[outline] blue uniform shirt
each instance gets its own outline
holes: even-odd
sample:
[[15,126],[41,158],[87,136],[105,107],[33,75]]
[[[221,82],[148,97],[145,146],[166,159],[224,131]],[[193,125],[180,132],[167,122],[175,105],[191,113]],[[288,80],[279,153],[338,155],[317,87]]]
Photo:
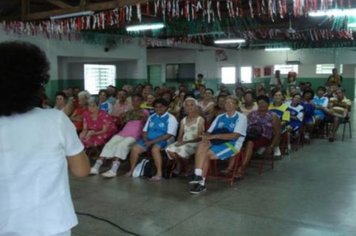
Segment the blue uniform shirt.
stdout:
[[174,116],[167,112],[160,116],[159,115],[155,113],[149,117],[144,127],[143,132],[147,132],[147,136],[148,140],[152,140],[164,135],[169,134],[176,136],[177,129],[178,127],[178,123]]

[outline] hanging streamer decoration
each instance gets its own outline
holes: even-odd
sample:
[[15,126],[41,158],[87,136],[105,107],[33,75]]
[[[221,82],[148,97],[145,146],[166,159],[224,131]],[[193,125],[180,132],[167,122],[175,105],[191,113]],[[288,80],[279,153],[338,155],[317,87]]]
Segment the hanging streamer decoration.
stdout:
[[[222,31],[222,27],[230,26],[238,28],[247,39],[263,39],[280,40],[281,34],[284,34],[281,29],[259,29],[253,25],[243,28],[246,22],[254,22],[254,18],[260,17],[264,18],[269,17],[273,22],[278,18],[283,18],[288,15],[287,6],[287,0],[248,0],[248,8],[242,8],[244,0],[229,0],[223,1],[201,0],[187,0],[183,1],[175,0],[155,0],[152,2],[148,2],[100,12],[89,16],[83,16],[60,20],[46,20],[29,22],[17,21],[7,21],[3,23],[5,30],[10,33],[30,35],[43,35],[48,38],[59,39],[64,39],[67,35],[68,40],[81,39],[80,33],[84,31],[97,30],[104,30],[110,28],[120,28],[134,21],[142,22],[142,10],[144,10],[146,15],[153,15],[160,17],[168,23],[187,24],[186,28],[181,26],[179,32],[173,32],[177,30],[171,30],[173,38],[175,33],[180,36],[175,39],[175,43],[169,43],[175,45],[179,42],[203,42],[206,38],[205,33],[209,30]],[[329,30],[315,28],[308,31],[283,36],[292,40],[309,40],[313,41],[343,39],[352,39],[352,32],[345,30],[345,18],[338,18],[333,21],[333,27]],[[304,17],[308,12],[320,9],[325,10],[332,8],[336,5],[340,8],[351,8],[351,0],[329,0],[294,0],[292,12],[295,17]],[[198,35],[194,37],[182,36],[187,34],[187,28],[190,33]],[[221,12],[226,10],[228,14],[224,16]]]

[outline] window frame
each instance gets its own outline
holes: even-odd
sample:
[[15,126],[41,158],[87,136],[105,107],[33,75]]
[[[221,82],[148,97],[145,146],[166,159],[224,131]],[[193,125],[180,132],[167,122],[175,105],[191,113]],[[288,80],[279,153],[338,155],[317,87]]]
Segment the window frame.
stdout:
[[[253,67],[251,66],[241,66],[240,69],[240,73],[241,83],[246,83],[244,84],[252,83],[253,81]],[[250,70],[250,79],[249,77],[248,81],[244,81],[243,76],[242,69],[245,68],[249,68]]]
[[[221,83],[224,84],[236,84],[237,80],[236,75],[237,69],[236,71],[236,66],[231,65],[227,65],[225,66],[221,66],[220,70],[221,72]],[[233,68],[234,70],[233,82],[231,81],[224,81],[224,76],[223,72],[224,74],[223,70],[228,68]]]
[[[299,71],[299,65],[297,64],[277,64],[273,66],[273,72],[274,74],[276,70],[280,70],[280,74],[283,75],[287,75],[289,71],[290,72],[296,72],[298,75]],[[282,68],[284,67],[292,67],[290,68]]]
[[[83,68],[84,70],[84,89],[88,91],[89,93],[94,94],[98,94],[98,93],[101,89],[105,89],[110,85],[116,86],[116,79],[117,69],[116,65],[110,64],[101,64],[87,63],[89,64],[84,64]],[[101,77],[106,73],[108,73],[107,77],[112,77],[108,79],[102,79]],[[93,79],[94,81],[90,78],[88,78],[92,76],[94,77],[97,76],[97,77]],[[101,84],[102,80],[106,80],[106,83]],[[102,71],[100,70],[105,70],[103,69],[107,69],[106,71]],[[90,70],[93,70],[93,72],[90,72]],[[96,73],[94,70],[97,70]],[[91,75],[89,74],[92,73]]]

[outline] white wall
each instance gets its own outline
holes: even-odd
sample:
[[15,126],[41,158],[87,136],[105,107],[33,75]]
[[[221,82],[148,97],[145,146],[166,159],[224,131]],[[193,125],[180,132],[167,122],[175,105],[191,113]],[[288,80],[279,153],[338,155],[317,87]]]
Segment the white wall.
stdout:
[[[227,49],[225,52],[228,58],[226,61],[217,62],[215,58],[215,50],[211,49],[202,49],[204,50],[194,49],[189,50],[169,49],[153,49],[147,50],[147,62],[149,65],[154,64],[160,64],[164,69],[166,64],[177,63],[196,63],[196,74],[201,73],[208,79],[211,78],[220,78],[220,68],[223,66],[234,66],[238,67],[245,66],[255,66],[259,67],[270,66],[277,64],[284,64],[288,61],[300,61],[298,77],[303,77],[324,78],[326,75],[317,75],[315,72],[315,68],[316,64],[344,64],[344,71],[343,76],[347,78],[354,78],[354,67],[356,67],[356,49],[345,48],[335,49],[329,48],[327,49],[306,49],[281,52],[266,52],[263,50],[235,50]],[[238,72],[239,77],[239,69]]]
[[69,63],[74,62],[89,60],[93,62],[96,61],[108,60],[112,61],[135,60],[136,62],[130,64],[137,66],[134,68],[130,68],[131,75],[124,75],[128,78],[147,78],[146,61],[146,48],[142,45],[138,44],[134,39],[131,44],[119,44],[114,48],[105,53],[103,45],[88,44],[82,41],[69,41],[66,39],[60,40],[48,39],[41,35],[35,37],[32,36],[9,34],[0,29],[0,41],[13,40],[21,40],[30,42],[37,45],[45,51],[51,64],[50,76],[53,81],[59,78],[64,79],[68,79],[66,76],[70,74],[66,73]]

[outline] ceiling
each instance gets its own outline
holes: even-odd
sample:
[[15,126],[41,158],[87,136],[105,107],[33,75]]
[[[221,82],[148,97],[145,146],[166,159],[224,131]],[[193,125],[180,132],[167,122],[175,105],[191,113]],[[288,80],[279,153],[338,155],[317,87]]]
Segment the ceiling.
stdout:
[[[246,38],[246,44],[224,45],[218,47],[233,48],[246,48],[253,49],[271,46],[276,47],[289,46],[293,48],[345,47],[356,46],[354,41],[355,31],[347,28],[348,17],[309,17],[308,12],[320,9],[345,8],[343,9],[356,8],[356,1],[346,0],[225,0],[218,1],[210,0],[148,0],[117,0],[113,1],[103,0],[0,0],[0,20],[6,22],[8,30],[16,27],[17,31],[33,31],[37,27],[42,32],[47,23],[50,16],[72,13],[90,10],[96,13],[89,18],[84,18],[81,23],[76,20],[65,19],[50,23],[55,25],[49,33],[53,33],[53,28],[57,29],[56,34],[64,34],[71,31],[91,33],[109,33],[113,35],[148,38],[155,41],[156,47],[163,47],[175,45],[179,42],[199,44],[206,46],[214,46],[214,39],[223,38]],[[166,26],[163,30],[143,33],[128,34],[124,27],[131,24],[165,21]],[[91,22],[89,26],[82,26],[87,19]],[[157,42],[170,40],[170,44]],[[27,23],[27,27],[18,23],[20,22]],[[148,44],[147,47],[154,47],[154,44]],[[101,28],[100,21],[105,21]],[[331,4],[323,5],[324,1]]]

